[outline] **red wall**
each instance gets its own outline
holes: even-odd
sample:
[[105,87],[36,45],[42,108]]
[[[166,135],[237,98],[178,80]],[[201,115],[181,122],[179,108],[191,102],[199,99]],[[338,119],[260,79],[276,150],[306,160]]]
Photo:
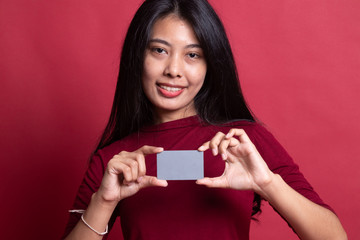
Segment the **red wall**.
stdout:
[[[0,90],[1,204],[1,234],[3,239],[58,239],[62,233],[67,217],[67,211],[71,205],[85,169],[88,157],[93,149],[109,115],[116,79],[121,43],[130,20],[141,1],[110,0],[106,1],[81,0],[77,1],[50,1],[0,0]],[[355,0],[341,1],[326,0],[312,1],[291,1],[285,0],[263,1],[231,0],[223,1],[212,1],[227,29],[236,59],[244,92],[255,114],[263,121],[301,166],[301,170],[326,202],[335,209],[351,239],[360,236],[358,224],[360,193],[359,174],[359,159],[360,115],[359,104],[360,35],[359,2]],[[284,222],[265,204],[259,223],[254,223],[251,233],[253,239],[297,239]],[[111,235],[116,235],[116,229]]]

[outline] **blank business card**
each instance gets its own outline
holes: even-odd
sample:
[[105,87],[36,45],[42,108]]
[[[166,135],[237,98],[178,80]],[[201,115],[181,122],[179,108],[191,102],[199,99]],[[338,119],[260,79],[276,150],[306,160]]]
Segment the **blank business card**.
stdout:
[[157,178],[164,180],[195,180],[200,179],[204,177],[204,165],[203,152],[195,150],[182,150],[180,151],[164,151],[157,154]]

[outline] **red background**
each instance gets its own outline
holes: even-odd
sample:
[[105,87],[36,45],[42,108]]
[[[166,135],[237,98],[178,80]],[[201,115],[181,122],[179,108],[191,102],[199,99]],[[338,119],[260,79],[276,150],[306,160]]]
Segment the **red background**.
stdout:
[[[70,207],[85,170],[88,159],[108,118],[114,92],[121,45],[130,20],[141,1],[110,0],[106,1],[82,0],[74,1],[66,0],[58,1],[0,0],[0,79],[1,215],[2,239],[58,239],[61,235],[67,219],[67,211]],[[360,234],[358,223],[360,194],[359,167],[360,110],[359,105],[360,33],[359,2],[355,0],[342,1],[338,0],[298,1],[287,0],[259,1],[236,0],[220,1],[211,0],[227,29],[236,59],[245,96],[255,113],[268,127],[300,165],[302,171],[323,199],[335,209],[351,239],[356,239]],[[264,212],[260,218],[260,223],[253,223],[251,232],[252,239],[297,239],[279,216],[264,203]],[[115,238],[119,230],[110,233]]]

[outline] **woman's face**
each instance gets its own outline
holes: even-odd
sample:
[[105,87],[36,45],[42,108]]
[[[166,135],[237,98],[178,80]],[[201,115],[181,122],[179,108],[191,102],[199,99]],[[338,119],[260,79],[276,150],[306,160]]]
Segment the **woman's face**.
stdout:
[[144,65],[142,79],[142,86],[147,97],[153,105],[155,111],[157,123],[170,121],[190,116],[195,115],[194,98],[201,88],[205,78],[207,68],[205,59],[201,47],[193,30],[189,23],[181,19],[174,15],[170,15],[155,22],[145,54],[144,59]]

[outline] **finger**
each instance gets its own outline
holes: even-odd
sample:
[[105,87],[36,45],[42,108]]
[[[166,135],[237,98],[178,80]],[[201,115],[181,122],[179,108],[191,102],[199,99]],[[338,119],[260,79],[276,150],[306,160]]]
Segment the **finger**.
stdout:
[[223,177],[219,176],[221,177],[209,178],[205,177],[207,178],[200,179],[196,181],[197,184],[206,186],[212,188],[228,188],[228,186],[226,182],[225,182]]
[[132,175],[132,181],[135,181],[138,177],[139,168],[138,166],[138,162],[131,159],[129,163],[128,164],[129,168],[130,167]]
[[112,161],[110,165],[109,163],[109,171],[114,174],[119,175],[119,176],[122,175],[127,182],[131,182],[134,181],[132,175],[132,171],[130,166],[123,162],[119,161]]
[[132,175],[132,180],[134,181],[140,176],[139,169],[139,164],[136,159],[136,156],[139,154],[131,153],[127,153],[126,156],[116,157],[114,158],[116,159],[120,162],[124,164],[129,167],[130,167]]
[[241,129],[234,128],[230,129],[226,136],[227,140],[228,139],[234,136],[238,136],[243,133],[246,132],[242,129]]
[[[134,170],[134,177],[136,176],[137,178],[146,174],[146,170],[145,159],[144,155],[141,153],[133,152],[129,152],[131,153],[127,153],[126,158],[124,157],[120,160],[124,162],[126,162],[130,167],[131,165],[133,172]],[[135,172],[136,170],[136,174]]]
[[229,143],[228,147],[234,147],[239,145],[240,143],[240,141],[235,138],[231,138],[229,139]]
[[244,130],[242,129],[237,129],[233,128],[235,129],[231,129],[226,136],[227,139],[228,137],[228,139],[234,136],[237,136],[242,143],[245,142],[251,142],[251,141]]
[[150,154],[154,154],[162,152],[164,149],[162,147],[158,147],[145,145],[143,146],[135,151],[135,152],[143,154],[145,156]]
[[144,155],[140,154],[136,154],[136,156],[135,157],[138,164],[138,177],[144,176],[146,173],[146,168],[145,159]]
[[220,143],[219,148],[219,153],[220,153],[223,160],[226,160],[227,158],[227,150],[230,143],[230,141],[231,139],[228,140],[224,138]]
[[165,187],[169,185],[168,184],[166,180],[160,180],[157,178],[153,176],[146,176],[148,175],[141,177],[140,180],[139,185],[140,183],[140,188],[143,188],[153,186]]
[[203,145],[198,148],[199,151],[205,151],[209,149],[210,141],[207,142],[203,144]]
[[145,145],[134,152],[137,153],[136,158],[135,156],[137,163],[138,161],[139,169],[139,176],[144,176],[146,173],[146,169],[145,156],[149,154],[154,154],[162,152],[164,149],[160,147],[157,147]]
[[221,132],[218,132],[210,141],[210,145],[209,145],[212,150],[214,156],[216,156],[218,153],[219,152],[218,147],[220,143],[224,138],[225,134]]

